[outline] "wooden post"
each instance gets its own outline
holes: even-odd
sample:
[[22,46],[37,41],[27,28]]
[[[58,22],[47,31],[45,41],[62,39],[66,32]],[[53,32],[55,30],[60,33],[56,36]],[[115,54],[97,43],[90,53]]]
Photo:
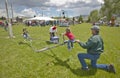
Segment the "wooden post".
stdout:
[[13,22],[14,15],[13,12],[13,7],[11,2],[11,10],[12,18],[11,22]]
[[12,26],[10,22],[8,10],[8,1],[6,0],[5,2],[6,10],[7,18],[8,26],[9,34],[9,38],[13,38],[14,37],[13,34],[12,30]]

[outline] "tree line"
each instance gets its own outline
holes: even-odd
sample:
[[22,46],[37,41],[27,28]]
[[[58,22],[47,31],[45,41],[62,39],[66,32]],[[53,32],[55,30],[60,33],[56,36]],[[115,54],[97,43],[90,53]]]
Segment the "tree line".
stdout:
[[120,0],[104,0],[104,4],[101,4],[101,6],[100,10],[95,10],[91,11],[91,12],[88,18],[88,22],[96,22],[96,20],[98,20],[103,17],[106,16],[106,18],[108,21],[111,20],[112,16],[115,15],[119,15],[120,13]]

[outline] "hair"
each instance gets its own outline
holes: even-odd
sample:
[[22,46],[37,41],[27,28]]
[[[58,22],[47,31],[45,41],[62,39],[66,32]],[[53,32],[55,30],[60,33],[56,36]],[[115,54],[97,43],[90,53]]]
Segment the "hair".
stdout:
[[65,29],[67,30],[66,31],[72,32],[71,31],[69,27]]
[[26,31],[26,28],[23,28],[23,31]]
[[55,26],[51,29],[55,30],[57,27]]
[[23,32],[28,33],[27,28],[23,28]]
[[95,30],[96,34],[99,34],[99,30]]

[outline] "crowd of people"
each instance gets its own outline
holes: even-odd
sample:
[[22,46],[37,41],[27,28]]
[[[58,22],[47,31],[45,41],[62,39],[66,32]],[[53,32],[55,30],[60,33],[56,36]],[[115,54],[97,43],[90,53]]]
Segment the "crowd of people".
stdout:
[[48,25],[45,21],[41,20],[43,21],[27,21],[24,23],[28,26],[43,26]]
[[1,20],[0,25],[0,26],[4,28],[5,31],[9,30],[8,29],[8,21],[5,20],[3,23]]

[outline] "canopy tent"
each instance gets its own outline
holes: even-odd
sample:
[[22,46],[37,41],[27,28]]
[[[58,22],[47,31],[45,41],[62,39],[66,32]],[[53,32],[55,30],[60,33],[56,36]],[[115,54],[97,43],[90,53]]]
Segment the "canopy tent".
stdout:
[[29,21],[35,20],[38,21],[40,20],[49,21],[54,21],[55,19],[48,17],[33,17],[35,18],[25,19]]
[[26,19],[23,21],[26,25],[30,26],[29,25],[33,26],[38,25],[45,26],[46,25],[53,24],[53,25],[57,23],[57,19],[55,19],[48,17],[36,17],[32,18]]

